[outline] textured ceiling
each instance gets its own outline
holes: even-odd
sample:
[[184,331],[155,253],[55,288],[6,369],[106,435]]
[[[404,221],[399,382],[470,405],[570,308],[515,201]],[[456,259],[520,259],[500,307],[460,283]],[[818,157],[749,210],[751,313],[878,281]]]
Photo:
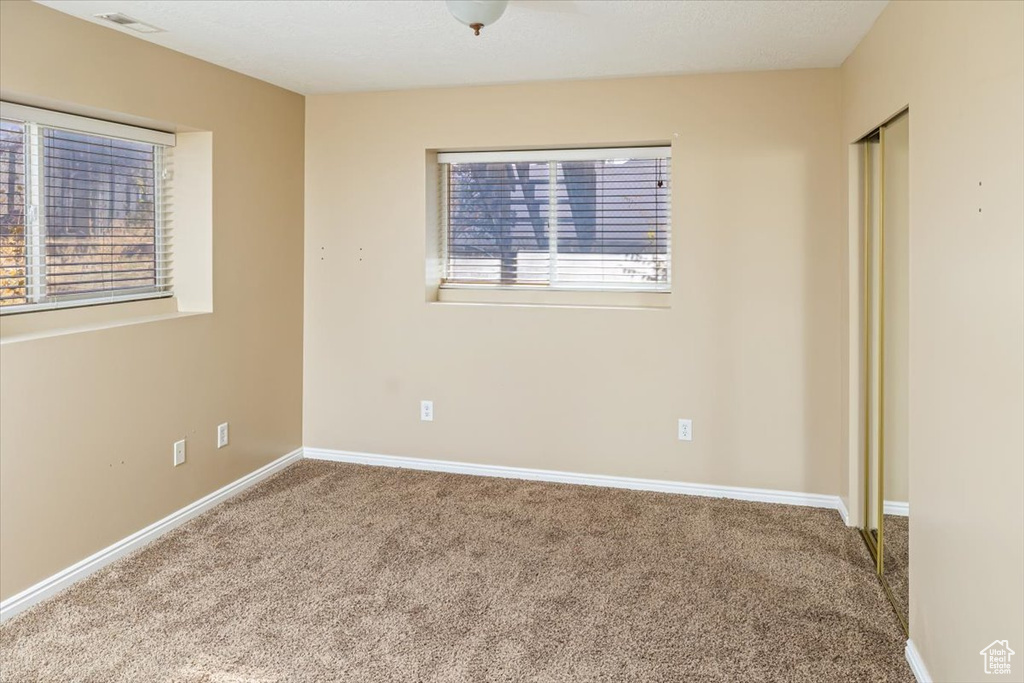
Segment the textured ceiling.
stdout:
[[108,27],[305,94],[602,77],[824,67],[838,66],[863,37],[886,4],[886,0],[781,1],[739,0],[512,0],[503,17],[478,37],[450,16],[442,0],[251,1],[240,0],[37,0],[42,4],[91,21],[96,13],[120,12],[168,31],[146,35],[101,22]]

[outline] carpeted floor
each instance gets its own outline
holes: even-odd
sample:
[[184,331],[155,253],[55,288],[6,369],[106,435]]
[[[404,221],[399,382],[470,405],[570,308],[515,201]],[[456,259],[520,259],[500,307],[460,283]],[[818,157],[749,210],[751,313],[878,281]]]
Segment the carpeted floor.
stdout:
[[913,681],[903,655],[904,639],[870,566],[862,540],[831,511],[673,495],[303,461],[0,627],[0,670],[3,681],[161,682],[452,681],[703,681]]
[[884,575],[892,593],[898,609],[906,620],[909,616],[909,518],[904,516],[886,515],[884,519],[884,561],[883,565]]

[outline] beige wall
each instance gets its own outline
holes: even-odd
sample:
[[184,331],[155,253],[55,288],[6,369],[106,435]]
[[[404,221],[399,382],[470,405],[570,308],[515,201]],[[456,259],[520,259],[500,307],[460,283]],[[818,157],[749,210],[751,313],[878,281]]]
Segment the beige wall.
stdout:
[[[0,88],[5,99],[50,104],[77,111],[107,111],[213,133],[213,313],[16,341],[0,326],[0,505],[0,595],[5,598],[301,445],[303,97],[266,84],[28,2],[1,2],[0,7]],[[188,436],[188,463],[172,468],[171,443]],[[216,424],[230,421],[231,446],[215,450]],[[59,320],[96,324],[96,315],[69,312]],[[138,310],[139,304],[103,307],[108,316]]]
[[[304,443],[308,446],[480,463],[838,494],[841,411],[842,253],[839,73],[832,70],[597,81],[321,96],[307,98]],[[426,302],[424,294],[427,233],[437,217],[426,209],[426,150],[627,143],[673,142],[673,291],[668,309],[467,305]],[[676,419],[693,418],[694,441],[677,441]],[[435,401],[435,422],[419,422],[419,399]]]
[[[1024,456],[1024,192],[1024,2],[895,2],[888,7],[843,68],[843,142],[850,143],[907,105],[910,109],[910,348],[909,416],[911,528],[910,633],[936,681],[978,680],[983,677],[979,651],[994,639],[1006,639],[1018,653],[1024,641]],[[1015,680],[1022,680],[1023,667],[1014,661]]]

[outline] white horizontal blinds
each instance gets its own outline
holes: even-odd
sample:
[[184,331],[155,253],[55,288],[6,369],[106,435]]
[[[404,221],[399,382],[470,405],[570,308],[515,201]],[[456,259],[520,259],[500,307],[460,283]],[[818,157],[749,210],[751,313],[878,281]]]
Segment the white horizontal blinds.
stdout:
[[164,293],[171,293],[173,288],[173,231],[174,215],[173,192],[174,164],[174,147],[158,145],[155,147],[156,169],[156,248],[158,256],[157,289]]
[[668,286],[670,257],[668,160],[664,158],[647,159],[611,159],[591,161],[566,161],[557,163],[557,240],[558,246],[557,269],[552,278],[554,284],[569,285],[647,288],[663,288]]
[[448,192],[447,271],[445,284],[537,285],[573,289],[635,289],[668,290],[670,282],[671,244],[670,233],[670,148],[632,148],[622,149],[565,150],[495,153],[488,163],[486,153],[444,153],[438,157],[447,163]]
[[27,257],[25,199],[26,179],[25,139],[26,133],[25,125],[21,122],[0,119],[0,306],[11,304],[16,305],[27,303]]
[[[22,245],[10,238],[9,258],[17,279],[4,279],[8,286],[0,302],[4,313],[170,295],[171,240],[167,223],[169,193],[165,146],[151,141],[169,134],[140,130],[141,141],[124,137],[134,128],[97,121],[96,129],[118,134],[113,136],[52,126],[30,121],[12,122],[12,130],[22,130],[20,141],[23,173],[20,177],[25,219],[12,229],[20,233]],[[68,121],[83,128],[90,120],[67,116]],[[40,118],[57,117],[58,122],[66,122],[57,114],[44,111]],[[4,111],[27,111],[4,103]],[[21,262],[16,253],[20,245]]]
[[162,247],[157,240],[157,153],[154,145],[55,129],[43,129],[43,171],[45,239],[45,278],[47,299],[117,292],[123,294],[136,290],[151,292],[157,289],[159,270],[163,268]]
[[447,282],[457,283],[522,284],[547,283],[548,269],[549,163],[511,162],[450,164],[448,176],[448,207]]

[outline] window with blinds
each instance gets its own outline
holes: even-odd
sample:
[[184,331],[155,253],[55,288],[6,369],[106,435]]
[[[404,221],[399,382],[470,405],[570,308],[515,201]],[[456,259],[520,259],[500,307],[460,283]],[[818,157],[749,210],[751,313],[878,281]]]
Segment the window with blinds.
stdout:
[[0,102],[0,314],[168,296],[172,295],[169,208],[170,151],[175,141],[172,134]]
[[670,199],[671,147],[496,152],[439,153],[444,271],[442,286],[518,286],[569,289],[630,289],[668,291],[670,287],[671,242]]

